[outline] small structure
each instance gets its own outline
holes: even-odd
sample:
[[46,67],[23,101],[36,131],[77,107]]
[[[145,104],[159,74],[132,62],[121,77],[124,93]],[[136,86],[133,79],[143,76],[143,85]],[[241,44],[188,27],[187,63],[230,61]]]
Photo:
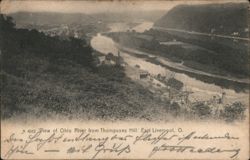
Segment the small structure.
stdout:
[[149,73],[145,71],[142,71],[139,73],[140,79],[144,79],[148,77],[149,75]]
[[210,31],[211,35],[212,34],[217,30],[213,28],[212,28]]
[[115,65],[124,66],[125,64],[125,63],[122,57],[121,56],[119,50],[118,52],[118,56],[114,56],[113,53],[109,52],[108,54],[104,56],[100,56],[99,59],[101,63],[102,64],[111,65]]
[[77,31],[76,31],[74,31],[74,38],[77,38],[78,40],[79,36]]
[[235,36],[239,36],[240,35],[239,32],[234,32],[230,35]]
[[108,53],[108,54],[104,56],[100,56],[99,59],[101,64],[104,65],[114,65],[115,63],[115,61],[113,61],[113,57],[114,57],[112,53]]

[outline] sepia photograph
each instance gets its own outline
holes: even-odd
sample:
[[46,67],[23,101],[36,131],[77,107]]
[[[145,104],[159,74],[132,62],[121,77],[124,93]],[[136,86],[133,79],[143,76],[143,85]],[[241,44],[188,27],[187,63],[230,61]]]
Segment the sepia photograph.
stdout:
[[250,72],[249,61],[249,2],[245,0],[240,1],[224,0],[120,0],[2,0],[0,4],[0,58],[1,70],[0,74],[1,94],[1,159],[66,159],[180,159],[249,159],[249,79]]

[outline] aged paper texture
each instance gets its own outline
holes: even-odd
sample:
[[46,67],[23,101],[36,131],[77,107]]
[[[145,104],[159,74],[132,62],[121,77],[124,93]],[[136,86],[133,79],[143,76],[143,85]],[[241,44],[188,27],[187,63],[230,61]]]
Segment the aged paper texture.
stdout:
[[174,0],[169,1],[145,0],[100,1],[90,0],[2,0],[0,4],[0,58],[1,70],[0,74],[1,84],[1,159],[203,159],[219,159],[223,160],[234,159],[249,159],[249,16],[248,1],[230,1],[220,0],[200,1],[190,0],[186,1]]

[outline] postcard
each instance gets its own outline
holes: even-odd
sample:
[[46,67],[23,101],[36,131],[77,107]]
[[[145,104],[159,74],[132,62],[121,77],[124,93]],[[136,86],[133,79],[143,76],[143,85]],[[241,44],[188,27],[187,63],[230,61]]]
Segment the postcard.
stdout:
[[209,160],[218,159],[222,160],[235,159],[244,160],[249,158],[249,48],[249,7],[248,1],[219,0],[168,0],[39,0],[1,0],[0,5],[0,58],[1,70],[0,74],[1,84],[1,159],[192,159]]

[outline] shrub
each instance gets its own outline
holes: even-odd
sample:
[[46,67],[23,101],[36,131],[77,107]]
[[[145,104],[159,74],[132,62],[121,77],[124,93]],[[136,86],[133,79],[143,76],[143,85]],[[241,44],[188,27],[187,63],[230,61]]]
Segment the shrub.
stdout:
[[122,81],[124,78],[125,77],[124,68],[120,66],[115,66],[103,65],[97,68],[97,73],[101,76],[106,78],[111,81]]
[[194,114],[199,116],[200,118],[204,118],[210,116],[211,112],[211,108],[207,105],[203,103],[199,103],[197,104],[196,104],[193,106],[191,108]]
[[239,119],[243,119],[244,117],[244,112],[246,109],[246,107],[240,102],[236,102],[231,105],[226,106],[222,115],[224,119],[225,117],[226,121],[233,121]]
[[171,103],[173,104],[169,103],[171,104],[168,103],[168,110],[172,115],[176,117],[177,116],[178,116],[180,112],[180,108],[181,109],[179,104],[175,102]]

